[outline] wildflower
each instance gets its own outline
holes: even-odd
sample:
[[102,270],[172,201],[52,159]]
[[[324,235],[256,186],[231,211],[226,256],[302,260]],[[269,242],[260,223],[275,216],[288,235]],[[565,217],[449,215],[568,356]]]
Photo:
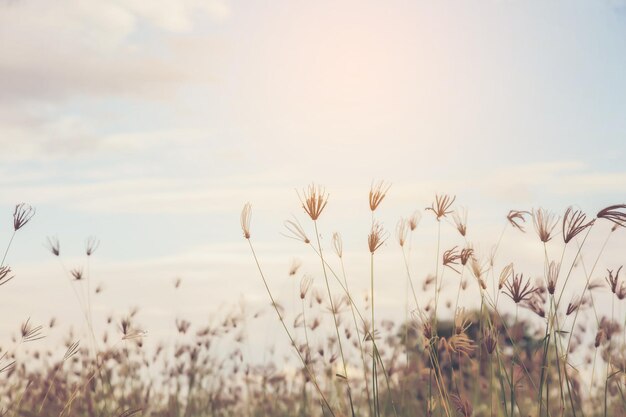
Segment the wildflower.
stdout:
[[486,267],[479,262],[476,258],[472,257],[471,261],[470,266],[472,273],[477,280],[482,290],[487,290],[487,285],[483,277],[486,271]]
[[523,274],[513,274],[513,280],[505,282],[505,286],[508,291],[504,293],[507,295],[517,304],[524,300],[529,300],[531,295],[538,290],[532,286],[529,279],[523,284]]
[[306,244],[310,244],[310,239],[309,239],[300,223],[294,215],[294,220],[287,220],[283,223],[285,227],[290,234],[282,234],[285,236],[293,239],[302,241]]
[[250,239],[250,233],[251,211],[251,205],[248,201],[244,206],[241,213],[240,220],[242,229],[244,236],[246,239]]
[[552,234],[553,230],[556,225],[558,220],[553,213],[550,213],[541,208],[532,212],[534,225],[537,232],[541,241],[545,243],[552,239]]
[[497,346],[497,332],[493,329],[489,330],[485,330],[484,333],[484,341],[485,347],[488,353],[491,354],[494,352]]
[[22,342],[29,342],[39,340],[45,337],[41,333],[43,328],[40,324],[40,326],[33,327],[30,322],[30,318],[22,324],[21,329]]
[[86,240],[85,245],[85,252],[87,256],[91,256],[97,249],[99,246],[100,242],[97,238],[93,236],[89,236]]
[[510,263],[504,267],[500,274],[498,282],[498,287],[500,291],[504,286],[510,276],[512,275],[513,271],[514,264]]
[[20,203],[15,206],[13,217],[14,221],[13,220],[14,231],[18,230],[28,223],[35,214],[35,209],[29,205],[24,203]]
[[608,283],[612,293],[617,294],[619,289],[621,288],[618,287],[619,281],[619,276],[620,272],[623,267],[623,265],[617,269],[617,271],[615,275],[613,275],[613,270],[606,270],[609,274],[609,276],[605,278],[607,283]]
[[75,268],[70,271],[70,273],[74,278],[77,281],[79,281],[83,279],[83,272],[82,268]]
[[412,215],[408,218],[408,224],[411,231],[414,231],[418,225],[420,220],[421,220],[421,213],[418,211],[414,211]]
[[338,232],[334,232],[332,236],[332,241],[333,247],[337,256],[341,259],[343,255],[343,244],[341,236]]
[[597,218],[603,218],[615,223],[615,227],[616,226],[626,227],[626,204],[620,204],[607,207],[597,213]]
[[301,261],[297,259],[293,259],[289,270],[289,276],[294,276],[297,272],[300,267],[301,267],[302,263]]
[[311,287],[313,280],[310,276],[305,276],[301,279],[300,286],[300,298],[303,300],[306,296],[308,292]]
[[391,186],[392,185],[383,181],[379,181],[378,183],[372,183],[369,194],[369,206],[372,212],[375,211],[385,197],[387,193]]
[[456,197],[454,195],[452,198],[447,195],[441,195],[443,196],[435,195],[435,202],[431,206],[426,208],[426,210],[431,210],[435,214],[438,221],[442,218],[453,211],[448,210],[455,200]]
[[553,295],[555,291],[557,281],[560,269],[560,263],[558,263],[558,264],[553,261],[551,261],[549,265],[548,278],[548,282],[547,289],[550,294]]
[[307,189],[303,190],[303,195],[297,194],[300,200],[303,208],[313,221],[317,220],[321,214],[326,205],[328,200],[328,196],[323,187],[311,184]]
[[60,254],[60,245],[59,241],[57,237],[47,237],[47,247],[54,256],[59,256]]
[[464,333],[458,333],[449,338],[448,344],[453,352],[464,355],[468,357],[472,353],[475,348],[475,346],[470,338]]
[[473,408],[471,404],[468,399],[455,394],[454,393],[451,397],[453,403],[458,414],[464,417],[471,417],[473,413]]
[[14,276],[9,274],[11,274],[11,268],[7,266],[1,266],[0,269],[0,286],[5,284],[15,277]]
[[460,257],[461,263],[464,267],[467,263],[469,259],[470,260],[473,256],[473,249],[470,247],[461,250]]
[[566,244],[570,242],[574,237],[586,229],[594,224],[595,218],[585,223],[586,215],[579,210],[573,210],[572,207],[568,207],[563,218],[562,227],[563,239]]
[[408,233],[408,222],[405,218],[401,218],[398,222],[396,226],[396,237],[400,246],[403,248],[406,241]]
[[452,217],[456,227],[459,232],[461,236],[465,237],[467,232],[467,210],[463,208],[459,209],[461,210],[457,210],[452,213]]
[[371,254],[373,254],[385,241],[387,237],[386,233],[382,227],[379,222],[375,222],[372,226],[370,234],[368,236],[368,246]]
[[453,265],[458,264],[459,258],[460,260],[460,256],[458,253],[457,248],[456,246],[451,249],[444,251],[442,258],[443,260],[442,262],[444,266],[448,266],[451,269],[458,273],[461,273],[456,269],[451,265]]
[[522,232],[525,232],[524,228],[525,227],[518,222],[526,223],[525,215],[529,214],[531,214],[527,211],[510,210],[507,216],[507,219],[512,226],[516,228]]

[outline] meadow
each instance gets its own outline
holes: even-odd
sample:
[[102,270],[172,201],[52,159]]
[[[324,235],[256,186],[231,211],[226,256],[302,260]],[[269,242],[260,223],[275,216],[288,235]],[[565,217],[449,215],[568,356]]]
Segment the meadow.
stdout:
[[[573,206],[558,214],[542,208],[510,211],[502,214],[503,231],[488,253],[479,253],[468,238],[467,213],[451,195],[437,195],[430,206],[398,220],[394,230],[387,230],[377,219],[391,185],[378,181],[371,186],[368,199],[371,222],[366,243],[369,292],[363,296],[351,290],[355,283],[346,265],[343,237],[337,232],[323,244],[320,237],[327,205],[333,203],[323,187],[312,184],[298,193],[306,221],[286,219],[282,233],[316,257],[317,276],[302,274],[296,260],[288,273],[298,284],[295,300],[277,299],[273,278],[265,274],[263,254],[257,249],[252,204],[244,204],[240,217],[242,244],[248,247],[269,307],[262,313],[241,307],[220,313],[206,323],[193,323],[180,317],[173,323],[171,341],[149,345],[145,343],[146,330],[137,323],[138,309],[107,317],[106,323],[94,324],[93,302],[103,289],[93,283],[89,268],[64,270],[87,330],[85,334],[68,333],[63,347],[47,344],[45,334],[59,323],[34,323],[24,317],[17,337],[0,351],[0,416],[337,416],[448,416],[560,416],[626,416],[626,318],[623,313],[626,285],[622,270],[623,259],[603,259],[626,226],[626,203],[602,207],[592,216]],[[377,268],[381,247],[401,252],[404,298],[395,303],[404,320],[391,320],[377,312],[376,284],[385,279]],[[261,364],[250,362],[243,348],[247,330],[261,314],[272,315],[289,358],[276,357]],[[544,273],[533,278],[499,249],[504,235],[511,240],[532,234],[537,248],[545,254],[539,267]],[[33,207],[18,203],[13,214],[13,231],[0,268],[0,294],[18,273],[4,263],[16,235],[36,215]],[[415,265],[413,241],[423,221],[434,222],[437,232],[430,240],[435,256],[428,265]],[[85,244],[85,258],[96,256],[99,240],[90,237]],[[48,237],[47,244],[51,256],[61,257],[60,241]],[[597,247],[588,245],[592,236],[603,243]],[[286,303],[297,306],[297,313],[287,312]],[[170,291],[177,291],[180,281],[175,280]],[[604,271],[597,266],[612,265]]]

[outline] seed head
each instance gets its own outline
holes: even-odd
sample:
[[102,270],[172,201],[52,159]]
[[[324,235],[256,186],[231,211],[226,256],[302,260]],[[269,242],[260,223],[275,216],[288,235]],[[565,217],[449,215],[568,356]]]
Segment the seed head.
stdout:
[[313,278],[307,275],[306,275],[301,279],[300,286],[300,298],[303,300],[306,296],[313,283]]
[[552,239],[553,236],[552,233],[558,221],[558,220],[553,213],[550,213],[540,207],[538,210],[533,210],[532,214],[533,218],[533,223],[541,241],[545,243]]
[[79,281],[83,279],[83,272],[82,268],[75,268],[70,271],[70,273],[76,281]]
[[444,251],[442,258],[442,264],[448,267],[458,273],[461,273],[453,265],[458,265],[460,257],[456,246],[451,249]]
[[317,220],[321,214],[327,203],[328,199],[328,195],[323,187],[312,184],[302,191],[302,197],[298,192],[298,196],[301,202],[303,208],[313,221]]
[[491,354],[494,352],[497,346],[498,335],[496,330],[492,329],[490,330],[485,330],[483,335],[484,337],[484,341],[485,347],[488,353]]
[[528,211],[510,210],[507,216],[507,219],[512,226],[516,228],[522,232],[525,232],[524,227],[521,223],[527,222],[524,216],[530,214]]
[[597,218],[603,218],[615,223],[615,227],[616,226],[626,227],[626,204],[620,204],[607,207],[597,213]]
[[56,237],[47,237],[47,243],[46,245],[48,249],[55,256],[59,256],[60,254],[60,246],[59,239]]
[[385,197],[388,191],[392,184],[386,183],[384,181],[380,181],[376,183],[373,182],[370,189],[369,196],[369,205],[371,212],[375,211]]
[[407,219],[403,218],[401,218],[398,222],[396,226],[396,237],[398,242],[401,247],[404,247],[404,245],[406,241],[408,233],[408,223]]
[[505,286],[508,291],[509,292],[505,291],[506,296],[507,295],[517,304],[525,300],[529,300],[532,294],[538,290],[533,286],[532,286],[528,278],[524,284],[523,279],[523,274],[513,274],[513,280],[505,282]]
[[460,260],[462,265],[465,266],[470,259],[472,259],[474,250],[470,247],[461,250],[460,256]]
[[20,203],[15,206],[13,217],[14,232],[18,230],[28,223],[35,214],[35,209],[29,205],[24,203]]
[[244,206],[242,210],[240,218],[241,226],[245,239],[250,239],[250,233],[251,211],[251,205],[248,201]]
[[552,295],[554,294],[560,270],[560,263],[556,263],[552,260],[549,265],[547,284],[547,288],[548,292]]
[[461,236],[465,237],[467,232],[467,211],[464,207],[456,210],[452,213],[452,217],[456,227]]
[[586,215],[582,211],[578,210],[573,210],[572,207],[568,207],[564,215],[562,225],[562,232],[564,241],[567,245],[574,237],[583,231],[587,228],[594,224],[595,219],[586,222]]
[[341,236],[338,232],[334,232],[332,236],[332,241],[333,247],[337,256],[341,259],[343,255],[343,244]]
[[620,272],[623,267],[623,265],[618,268],[614,276],[613,274],[613,270],[608,270],[607,268],[607,271],[609,275],[605,278],[607,283],[608,283],[612,293],[617,294],[620,288],[619,285],[619,276]]
[[90,236],[86,239],[85,244],[85,252],[87,256],[90,256],[98,249],[100,242],[95,236]]
[[309,244],[310,240],[306,234],[302,226],[294,215],[293,220],[287,220],[283,223],[289,234],[282,234],[285,236],[297,240],[304,242],[305,244]]
[[449,210],[451,206],[455,200],[455,196],[451,197],[447,195],[435,195],[435,202],[431,206],[426,208],[426,210],[431,210],[435,214],[438,221],[443,217],[452,212],[453,211]]
[[372,226],[370,234],[368,236],[368,245],[371,255],[384,243],[387,238],[387,234],[382,227],[381,223],[375,222]]
[[0,286],[4,285],[12,279],[15,277],[11,274],[11,268],[7,266],[1,266],[0,269]]
[[421,213],[417,210],[412,213],[408,220],[409,227],[411,231],[414,231],[417,227],[421,219]]

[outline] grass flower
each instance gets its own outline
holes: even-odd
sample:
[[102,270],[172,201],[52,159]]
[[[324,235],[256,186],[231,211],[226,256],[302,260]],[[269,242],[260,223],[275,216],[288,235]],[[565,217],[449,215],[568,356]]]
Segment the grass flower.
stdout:
[[586,222],[586,216],[583,212],[579,210],[575,210],[574,211],[572,207],[568,207],[564,215],[562,223],[562,232],[564,241],[567,245],[573,238],[586,229],[594,224],[595,219]]
[[32,218],[35,214],[35,209],[29,205],[24,203],[20,203],[15,206],[13,216],[13,220],[14,232],[20,229],[28,223]]
[[312,184],[302,191],[302,197],[298,192],[298,196],[301,202],[303,208],[313,221],[317,220],[326,206],[328,201],[328,195],[323,187]]
[[553,236],[552,233],[558,221],[558,220],[553,213],[550,213],[541,208],[537,210],[533,210],[532,214],[533,218],[533,222],[537,233],[541,241],[545,243],[552,239]]
[[456,197],[455,196],[451,197],[447,195],[435,195],[435,202],[431,206],[426,208],[426,210],[431,210],[435,214],[438,221],[443,217],[452,212],[453,211],[449,210],[451,206],[454,202]]
[[374,212],[378,207],[385,197],[387,193],[391,186],[391,184],[380,181],[376,183],[372,183],[369,194],[369,206],[371,211]]
[[507,219],[510,224],[522,232],[526,232],[522,223],[526,223],[526,218],[523,216],[530,214],[528,211],[510,210],[507,216]]
[[626,204],[620,204],[607,207],[603,209],[597,213],[597,218],[600,218],[608,220],[612,222],[617,226],[626,227]]
[[251,212],[251,203],[246,203],[243,208],[241,213],[240,220],[241,226],[245,239],[250,239],[250,234]]
[[368,245],[370,253],[373,254],[380,248],[387,238],[387,234],[384,230],[381,224],[376,221],[372,226],[370,234],[368,236]]

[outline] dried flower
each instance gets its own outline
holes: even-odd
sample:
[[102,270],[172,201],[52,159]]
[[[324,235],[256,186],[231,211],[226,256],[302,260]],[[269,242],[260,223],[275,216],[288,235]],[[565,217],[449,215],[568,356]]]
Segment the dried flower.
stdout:
[[518,222],[526,223],[525,215],[530,214],[528,211],[510,210],[507,216],[507,219],[512,226],[516,228],[522,232],[525,232],[524,227],[523,225]]
[[626,204],[620,204],[607,207],[597,213],[597,218],[603,218],[615,223],[616,226],[626,227]]
[[461,263],[464,267],[467,264],[468,260],[472,259],[474,250],[470,247],[461,250],[460,257]]
[[32,207],[24,203],[20,203],[15,206],[13,217],[14,221],[13,220],[14,231],[18,230],[28,223],[35,214],[36,210]]
[[489,329],[491,330],[484,330],[484,335],[483,333],[485,347],[488,353],[488,354],[492,354],[495,350],[497,346],[497,342],[498,338],[497,331],[493,329]]
[[301,280],[300,285],[300,297],[303,301],[306,296],[313,283],[313,278],[305,275]]
[[289,276],[294,276],[297,272],[300,267],[301,267],[302,263],[299,259],[293,259],[289,269]]
[[320,216],[328,201],[328,195],[323,187],[312,184],[308,186],[308,188],[303,190],[303,195],[297,194],[300,200],[303,208],[313,221],[316,221]]
[[522,302],[520,301],[529,300],[532,294],[536,292],[537,289],[531,285],[529,278],[524,284],[523,281],[523,274],[513,274],[513,278],[512,281],[506,281],[505,286],[508,291],[504,293],[509,296],[516,304]]
[[414,231],[417,227],[421,219],[421,213],[418,211],[414,211],[408,220],[409,227],[411,231]]
[[515,264],[511,263],[504,267],[500,274],[498,282],[498,289],[500,290],[502,289],[509,278],[513,273],[514,269],[514,265]]
[[460,256],[457,250],[456,246],[451,249],[444,251],[444,252],[442,256],[442,265],[447,266],[454,271],[458,273],[460,273],[461,272],[456,269],[455,269],[453,265],[457,265],[460,258]]
[[368,236],[368,246],[371,254],[373,254],[385,241],[387,237],[387,233],[384,230],[381,224],[376,221],[372,226],[370,234]]
[[401,218],[398,222],[396,226],[396,237],[398,242],[401,247],[404,247],[404,245],[406,241],[408,233],[408,222],[405,218]]
[[284,221],[284,225],[287,230],[290,234],[282,234],[289,238],[301,241],[306,244],[310,244],[310,240],[306,234],[302,226],[294,215],[293,220],[288,220]]
[[467,232],[467,210],[464,208],[460,208],[452,213],[452,217],[456,227],[459,232],[461,236],[465,237]]
[[552,232],[558,221],[558,220],[553,213],[550,213],[541,208],[532,212],[534,225],[537,232],[541,241],[545,243],[552,239]]
[[90,236],[86,239],[85,246],[85,252],[87,256],[90,256],[98,249],[100,242],[95,236]]
[[11,268],[7,266],[1,266],[0,269],[0,286],[4,285],[5,284],[15,277],[14,276],[9,274],[11,274]]
[[555,291],[559,273],[560,271],[560,263],[556,263],[552,260],[549,265],[547,284],[547,289],[550,294],[553,295]]
[[45,337],[42,333],[42,325],[33,327],[30,323],[30,318],[22,324],[21,329],[22,342],[29,342],[39,340]]
[[572,207],[568,207],[563,218],[562,227],[563,239],[566,244],[570,242],[574,237],[583,231],[587,228],[594,224],[595,218],[585,223],[586,215],[582,211],[578,210],[573,210]]
[[83,279],[83,272],[82,268],[75,268],[70,271],[70,273],[76,281],[79,281]]
[[343,244],[341,236],[338,232],[334,232],[332,236],[332,242],[334,250],[338,257],[341,259],[343,255]]
[[614,276],[613,274],[613,270],[609,270],[607,269],[609,276],[605,278],[607,283],[608,283],[612,293],[617,295],[619,288],[618,286],[619,282],[619,276],[620,272],[623,267],[623,265],[618,268]]
[[250,233],[251,211],[251,205],[248,201],[244,206],[242,210],[240,218],[241,226],[245,239],[250,239]]
[[473,408],[471,404],[468,399],[455,394],[450,396],[457,412],[462,417],[471,417],[473,413]]
[[60,246],[59,239],[56,237],[47,237],[47,247],[54,256],[59,256],[60,254]]
[[430,210],[434,212],[438,221],[443,217],[452,212],[453,211],[448,210],[455,200],[456,197],[454,195],[452,198],[447,195],[441,195],[443,196],[436,195],[435,201],[431,206],[426,208],[426,210]]
[[391,186],[391,184],[383,182],[382,180],[377,183],[372,183],[369,194],[369,205],[371,212],[375,211],[385,197],[387,193]]

